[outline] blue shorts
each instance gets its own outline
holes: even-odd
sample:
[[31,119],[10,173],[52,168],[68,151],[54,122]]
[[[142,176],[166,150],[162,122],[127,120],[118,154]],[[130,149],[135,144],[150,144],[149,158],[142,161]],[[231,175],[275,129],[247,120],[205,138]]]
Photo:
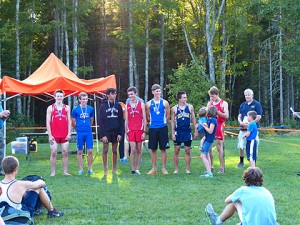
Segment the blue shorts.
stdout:
[[247,140],[246,147],[247,160],[251,160],[256,161],[257,157],[257,143],[256,139],[252,140]]
[[77,147],[78,151],[82,151],[84,148],[84,144],[86,144],[86,149],[93,149],[93,137],[92,132],[78,132],[77,135]]
[[[183,142],[185,144],[183,145],[186,147],[191,147],[191,145],[192,141],[191,140]],[[181,146],[181,144],[182,142],[180,141],[175,140],[174,142],[174,146]]]
[[211,150],[212,143],[205,141],[204,142],[202,148],[202,153],[205,154],[209,154],[210,152],[210,148]]
[[39,196],[37,192],[33,191],[28,191],[24,197],[23,198],[21,203],[22,205],[22,210],[29,212],[31,216],[32,217],[36,206],[39,201]]

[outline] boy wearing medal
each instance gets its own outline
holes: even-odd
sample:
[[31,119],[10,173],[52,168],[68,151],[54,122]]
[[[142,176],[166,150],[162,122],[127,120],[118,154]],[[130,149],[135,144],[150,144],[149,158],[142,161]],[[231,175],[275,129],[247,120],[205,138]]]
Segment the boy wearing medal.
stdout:
[[174,142],[174,163],[175,169],[174,174],[177,174],[178,172],[179,155],[180,151],[181,143],[184,143],[185,152],[186,170],[186,174],[190,174],[190,163],[191,159],[190,155],[190,151],[192,140],[192,136],[191,121],[194,127],[194,138],[198,137],[198,130],[196,126],[196,120],[194,111],[194,107],[190,104],[187,104],[187,94],[183,91],[179,91],[176,97],[177,101],[178,99],[178,104],[172,107],[171,112],[171,123],[172,139]]
[[157,173],[156,162],[157,158],[156,151],[158,147],[158,143],[161,151],[162,165],[162,173],[166,175],[168,174],[166,167],[166,161],[167,157],[166,153],[166,149],[170,148],[168,134],[168,128],[167,123],[170,117],[170,108],[169,103],[165,100],[161,98],[161,88],[159,84],[154,84],[151,89],[154,98],[146,103],[146,117],[149,124],[149,147],[152,151],[151,157],[152,159],[152,169],[147,173],[151,175]]
[[58,144],[62,145],[61,146],[62,152],[62,158],[64,170],[64,175],[69,176],[68,169],[68,155],[69,141],[71,138],[71,130],[70,107],[67,105],[63,104],[64,94],[63,90],[56,90],[54,93],[55,103],[51,105],[47,108],[46,123],[48,137],[50,145],[51,153],[50,157],[51,171],[51,176],[55,176],[56,158],[57,154]]
[[[137,91],[136,87],[129,87],[127,90],[128,96],[130,100],[126,105],[125,116],[125,132],[128,142],[129,140],[131,151],[130,157],[131,171],[132,174],[140,174],[139,168],[141,159],[142,147],[142,143],[145,139],[146,127],[146,121],[145,104],[141,101],[137,99]],[[135,157],[136,154],[136,159]]]
[[98,137],[103,143],[103,148],[102,157],[104,169],[104,174],[107,175],[108,173],[108,166],[107,164],[109,143],[112,143],[112,154],[113,152],[112,159],[113,163],[112,168],[112,173],[117,174],[116,168],[117,160],[117,150],[118,142],[122,140],[122,136],[124,133],[124,123],[123,112],[122,108],[120,104],[116,99],[117,92],[115,88],[108,88],[105,93],[107,98],[102,103],[100,107],[98,121],[99,128]]
[[88,100],[88,96],[85,92],[81,92],[78,96],[78,100],[80,104],[72,110],[71,119],[72,117],[72,127],[76,130],[77,136],[76,134],[77,140],[77,157],[79,169],[78,175],[82,177],[83,171],[83,160],[82,155],[84,147],[84,143],[87,150],[88,158],[88,175],[90,175],[94,174],[92,168],[93,154],[92,156],[93,145],[93,141],[92,126],[94,119],[94,110],[92,106],[87,105]]

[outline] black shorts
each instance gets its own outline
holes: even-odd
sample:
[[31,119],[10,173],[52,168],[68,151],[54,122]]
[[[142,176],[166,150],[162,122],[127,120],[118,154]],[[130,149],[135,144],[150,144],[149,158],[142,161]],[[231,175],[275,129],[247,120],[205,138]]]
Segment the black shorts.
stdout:
[[119,136],[118,132],[112,131],[108,132],[107,131],[105,136],[107,137],[108,141],[109,142],[114,143],[118,142],[117,139],[118,134]]
[[184,146],[187,147],[191,147],[192,140],[187,141],[183,142],[175,140],[174,143],[175,146],[181,146],[181,143],[184,143]]
[[159,128],[150,128],[149,131],[149,139],[148,148],[152,150],[156,150],[158,147],[158,143],[159,145],[159,149],[164,150],[170,148],[169,140],[168,135],[168,128],[166,125],[165,127]]
[[22,210],[29,212],[31,216],[32,217],[36,206],[39,200],[39,196],[37,192],[33,191],[28,191],[24,197],[23,198],[21,204],[22,202]]

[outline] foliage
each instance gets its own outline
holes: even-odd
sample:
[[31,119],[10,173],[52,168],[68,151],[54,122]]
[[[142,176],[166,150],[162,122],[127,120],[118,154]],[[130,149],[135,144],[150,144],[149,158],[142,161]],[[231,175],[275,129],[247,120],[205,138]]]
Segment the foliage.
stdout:
[[196,113],[199,108],[207,105],[207,98],[208,94],[207,93],[212,83],[204,76],[205,68],[201,65],[197,64],[197,63],[193,61],[188,65],[178,65],[178,69],[172,71],[174,72],[168,76],[169,82],[167,86],[169,96],[169,100],[171,107],[177,103],[176,96],[179,91],[186,91],[188,98],[188,102],[194,106]]
[[[198,224],[202,225],[209,224],[204,211],[206,204],[211,203],[219,215],[225,206],[224,199],[236,189],[244,184],[242,178],[243,169],[235,168],[239,160],[236,144],[236,138],[230,138],[226,135],[226,175],[221,175],[215,172],[212,180],[198,177],[205,169],[199,157],[198,141],[193,141],[191,152],[191,175],[185,175],[184,151],[181,149],[179,165],[179,174],[173,174],[173,148],[168,150],[167,168],[170,174],[166,176],[159,173],[152,176],[146,174],[151,167],[151,160],[149,154],[143,149],[141,169],[141,175],[131,175],[129,164],[118,163],[117,168],[119,175],[113,176],[111,172],[111,150],[109,150],[109,175],[104,177],[101,153],[97,154],[93,164],[94,175],[87,176],[87,163],[85,157],[84,166],[84,174],[81,178],[77,176],[78,168],[76,155],[69,155],[69,171],[73,176],[67,177],[63,176],[61,154],[57,155],[57,177],[49,177],[50,171],[49,154],[50,156],[49,144],[38,144],[38,152],[31,154],[32,161],[25,161],[25,155],[17,155],[20,165],[18,172],[18,180],[30,174],[36,174],[44,177],[48,188],[52,195],[54,206],[66,213],[62,218],[46,219],[46,212],[35,217],[35,224],[55,225],[68,224],[76,225],[85,224],[91,225],[98,224],[114,225],[119,224],[155,224],[159,225],[172,224]],[[285,225],[300,224],[299,211],[299,180],[295,172],[299,172],[299,154],[300,141],[299,136],[284,135],[268,137],[261,137],[259,158],[257,163],[264,173],[264,186],[270,190],[275,200],[278,223]],[[236,214],[226,224],[237,224],[239,220]],[[75,143],[70,146],[70,151],[76,149]],[[215,159],[215,168],[218,169],[219,163]],[[162,169],[159,158],[158,163],[158,170]],[[214,156],[217,160],[217,151],[213,150]],[[250,165],[245,161],[246,166]],[[8,156],[10,151],[8,146]]]

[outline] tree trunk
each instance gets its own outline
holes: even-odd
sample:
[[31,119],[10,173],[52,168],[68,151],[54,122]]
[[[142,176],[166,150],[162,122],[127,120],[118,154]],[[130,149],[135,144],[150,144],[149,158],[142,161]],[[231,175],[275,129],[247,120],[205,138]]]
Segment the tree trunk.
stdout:
[[1,58],[2,54],[2,44],[0,39],[0,77],[2,80],[2,56]]
[[149,72],[148,74],[149,68],[149,14],[147,11],[146,18],[146,35],[145,52],[145,86],[144,99],[146,103],[148,100],[149,81]]
[[134,84],[133,73],[134,75],[133,62],[134,48],[133,31],[133,11],[132,13],[133,8],[132,4],[132,0],[129,0],[129,86],[133,86]]
[[[78,29],[77,18],[78,0],[73,0],[73,18],[72,25],[73,35],[73,73],[78,76]],[[75,107],[76,97],[74,97],[73,102],[73,107]]]
[[220,81],[221,97],[224,98],[225,98],[226,89],[225,84],[226,74],[227,56],[227,48],[226,50],[228,43],[228,37],[226,33],[226,14],[225,7],[223,7],[222,29],[222,49],[221,53],[220,72]]
[[139,90],[139,77],[137,65],[136,54],[135,48],[133,48],[133,65],[134,73],[135,85],[138,90]]
[[[164,89],[164,40],[165,24],[165,19],[164,14],[161,14],[161,36],[160,53],[160,87],[161,85],[162,89]],[[164,92],[163,90],[162,95],[163,95],[163,91]]]
[[[19,12],[20,0],[16,0],[16,79],[20,80],[20,41],[19,24]],[[17,100],[17,113],[20,114],[22,113],[22,110],[21,99],[18,95]]]
[[272,64],[273,63],[272,60],[272,54],[271,37],[269,40],[269,88],[270,94],[269,92],[270,102],[270,121],[271,125],[274,125],[274,118],[273,101],[273,81],[272,76],[273,72],[272,74],[273,69]]
[[[282,126],[284,124],[283,109],[283,83],[282,66],[282,33],[282,29],[283,28],[279,27],[279,67],[280,91],[280,100],[279,98],[280,104],[280,122]],[[282,16],[281,13],[281,8],[280,11],[280,15],[279,24],[281,21]]]

